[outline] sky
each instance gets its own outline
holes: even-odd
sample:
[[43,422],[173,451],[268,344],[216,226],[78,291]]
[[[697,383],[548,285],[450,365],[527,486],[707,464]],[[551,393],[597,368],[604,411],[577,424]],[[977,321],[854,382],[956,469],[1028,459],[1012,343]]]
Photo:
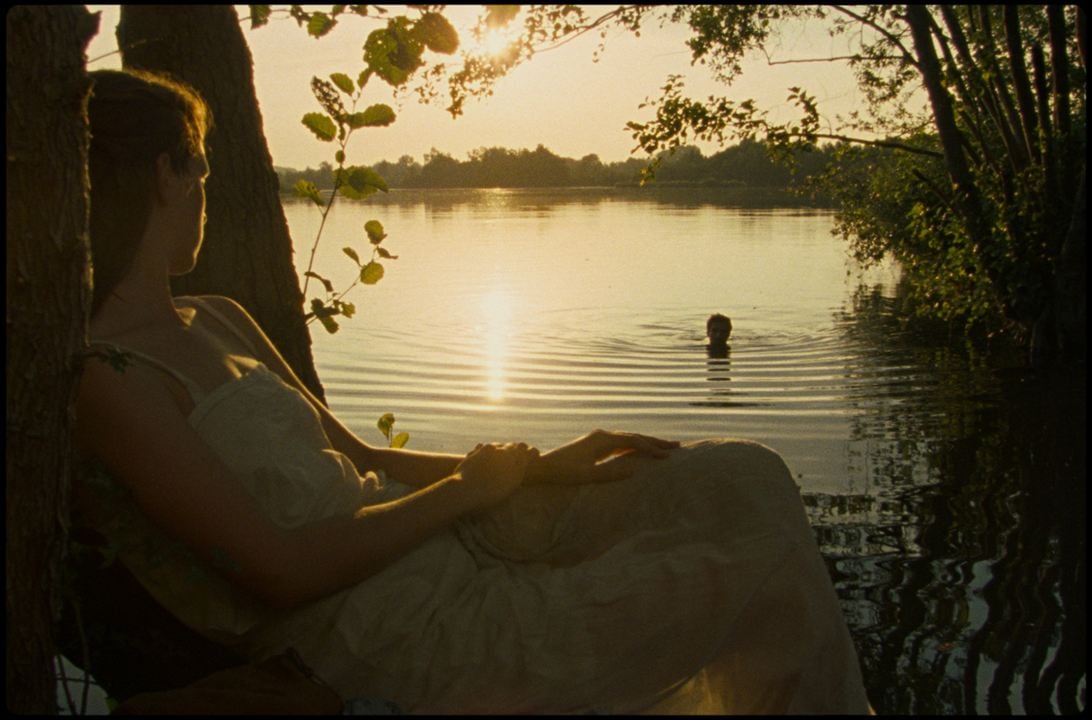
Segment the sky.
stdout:
[[[653,111],[638,108],[643,101],[656,97],[669,74],[683,74],[690,96],[724,95],[737,101],[752,97],[776,119],[794,117],[798,111],[786,99],[789,87],[798,84],[818,99],[820,111],[827,116],[848,113],[860,100],[852,74],[844,62],[770,65],[762,54],[744,61],[742,75],[730,88],[715,81],[707,67],[691,66],[686,27],[648,25],[639,38],[624,29],[611,32],[598,63],[592,61],[599,38],[593,31],[559,48],[540,53],[499,81],[491,98],[467,101],[463,115],[454,120],[441,103],[423,106],[411,92],[396,102],[388,85],[373,79],[357,109],[380,102],[392,105],[398,117],[390,127],[364,129],[353,134],[347,152],[348,164],[372,164],[409,155],[419,162],[434,148],[461,160],[478,147],[534,148],[540,143],[562,157],[578,158],[593,153],[606,163],[630,158],[636,144],[625,125],[627,121],[648,121]],[[301,123],[302,114],[320,110],[310,91],[310,78],[343,71],[354,79],[363,67],[360,51],[367,34],[380,25],[378,20],[344,16],[330,34],[314,39],[293,20],[284,15],[253,31],[248,20],[241,24],[254,61],[254,81],[271,155],[276,166],[303,168],[332,160],[335,145],[319,141]],[[827,57],[843,53],[842,41],[814,22],[789,24],[768,48],[773,60]],[[117,50],[115,31],[120,7],[89,5],[90,11],[102,11],[100,31],[88,47],[89,69],[120,67],[120,54],[98,57]],[[475,45],[470,31],[483,6],[450,6],[444,13],[458,30],[464,48]],[[696,143],[707,156],[718,149],[715,145]],[[596,17],[606,8],[587,6],[588,17]],[[248,16],[247,6],[236,6],[240,18]]]

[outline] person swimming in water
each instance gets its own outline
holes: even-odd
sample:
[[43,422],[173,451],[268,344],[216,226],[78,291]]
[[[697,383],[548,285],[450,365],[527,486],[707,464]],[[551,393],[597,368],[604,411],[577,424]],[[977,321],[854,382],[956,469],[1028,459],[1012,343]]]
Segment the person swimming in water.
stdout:
[[727,342],[732,330],[732,324],[730,319],[726,316],[720,313],[716,313],[709,316],[707,320],[707,335],[709,342],[709,347],[715,349],[727,348]]

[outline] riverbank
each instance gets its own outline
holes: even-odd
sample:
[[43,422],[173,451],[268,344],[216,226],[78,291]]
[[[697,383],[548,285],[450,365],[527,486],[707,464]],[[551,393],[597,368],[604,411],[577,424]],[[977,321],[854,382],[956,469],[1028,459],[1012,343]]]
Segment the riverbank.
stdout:
[[[388,193],[377,193],[363,202],[401,202],[410,197],[419,197],[429,201],[442,198],[479,198],[486,195],[504,195],[533,197],[538,201],[580,202],[589,200],[652,201],[686,205],[708,204],[725,207],[760,208],[810,208],[820,210],[833,210],[832,204],[801,195],[790,188],[780,187],[752,186],[733,183],[675,181],[677,182],[653,183],[642,186],[636,183],[584,186],[522,187],[392,187]],[[280,193],[283,200],[297,197],[294,192],[282,188]],[[324,199],[328,199],[330,188],[319,190]]]

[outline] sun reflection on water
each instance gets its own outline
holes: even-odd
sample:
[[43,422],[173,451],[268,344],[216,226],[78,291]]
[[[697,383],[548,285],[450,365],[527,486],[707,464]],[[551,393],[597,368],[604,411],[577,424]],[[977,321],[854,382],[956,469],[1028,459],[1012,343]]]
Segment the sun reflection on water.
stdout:
[[490,403],[499,404],[504,400],[506,389],[506,369],[513,314],[513,299],[511,293],[501,288],[495,288],[484,295],[481,302],[483,345],[486,379],[486,396]]

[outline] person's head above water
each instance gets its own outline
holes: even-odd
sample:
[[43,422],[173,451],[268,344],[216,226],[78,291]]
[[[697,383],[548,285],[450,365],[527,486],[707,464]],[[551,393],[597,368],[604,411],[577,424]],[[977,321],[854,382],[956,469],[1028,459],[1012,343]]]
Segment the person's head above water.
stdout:
[[[94,277],[93,314],[133,265],[154,210],[162,201],[163,179],[170,177],[187,184],[186,227],[178,227],[179,234],[194,235],[193,216],[203,223],[204,195],[196,190],[207,171],[204,149],[205,138],[212,124],[211,112],[199,94],[187,85],[160,75],[137,71],[100,70],[89,73],[94,85],[87,106],[91,138],[89,154],[90,208],[89,224]],[[185,273],[191,267],[183,267],[189,260],[180,249],[178,259],[171,258],[172,266]],[[201,239],[200,224],[196,225],[196,238],[186,238],[194,247],[188,251],[194,258]]]
[[717,313],[710,315],[707,321],[707,336],[709,340],[709,344],[715,346],[725,345],[732,331],[732,325],[731,321],[727,316]]

